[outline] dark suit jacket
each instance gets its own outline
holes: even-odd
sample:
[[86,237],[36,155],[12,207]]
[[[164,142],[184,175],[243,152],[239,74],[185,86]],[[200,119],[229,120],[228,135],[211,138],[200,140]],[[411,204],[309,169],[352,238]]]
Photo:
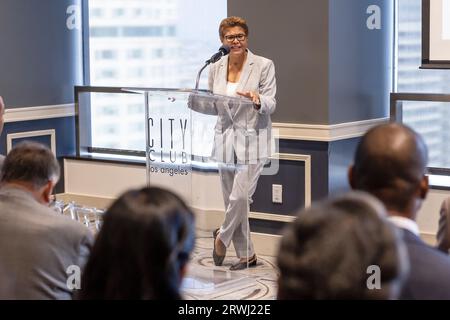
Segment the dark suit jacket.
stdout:
[[428,299],[439,300],[450,300],[450,257],[423,242],[420,238],[408,230],[402,229],[403,233],[403,238],[407,247],[410,265],[410,272],[402,291],[400,298],[409,300],[413,299],[422,300]]
[[67,286],[68,275],[67,268],[72,265],[78,265],[82,269],[89,255],[93,241],[93,236],[90,230],[81,224],[61,215],[36,201],[31,194],[21,189],[3,186],[0,190],[0,299],[70,299],[73,293]]

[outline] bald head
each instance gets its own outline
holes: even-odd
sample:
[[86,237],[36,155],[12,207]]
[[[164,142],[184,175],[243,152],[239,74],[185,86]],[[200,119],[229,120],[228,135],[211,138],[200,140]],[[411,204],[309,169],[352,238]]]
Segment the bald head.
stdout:
[[422,194],[420,189],[423,182],[428,160],[427,148],[422,138],[414,131],[405,125],[393,123],[378,126],[368,131],[363,137],[358,145],[354,160],[354,164],[350,176],[350,182],[353,188],[370,192],[380,199],[388,209],[403,212],[410,211],[413,200],[418,196],[425,197],[426,191]]

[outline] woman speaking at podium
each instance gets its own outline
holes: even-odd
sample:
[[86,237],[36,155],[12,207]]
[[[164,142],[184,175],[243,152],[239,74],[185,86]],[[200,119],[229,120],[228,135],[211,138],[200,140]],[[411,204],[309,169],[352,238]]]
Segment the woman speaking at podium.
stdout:
[[[215,63],[210,65],[209,80],[209,89],[215,94],[249,98],[254,106],[244,112],[246,124],[252,131],[255,137],[253,141],[257,145],[250,148],[245,152],[258,153],[249,157],[256,160],[249,163],[239,164],[240,154],[234,150],[234,157],[237,163],[232,165],[219,164],[219,171],[225,206],[225,218],[221,227],[214,231],[214,244],[213,257],[215,265],[222,265],[226,253],[226,249],[232,241],[239,261],[231,266],[230,270],[239,270],[256,266],[257,259],[250,236],[249,227],[249,221],[247,216],[248,206],[255,191],[258,179],[270,154],[259,151],[262,140],[269,145],[261,149],[270,149],[271,141],[271,122],[270,115],[275,111],[276,105],[275,95],[276,89],[275,69],[272,60],[253,54],[248,48],[248,39],[249,33],[246,21],[239,17],[229,17],[220,22],[219,33],[221,42],[230,48],[230,52]],[[216,126],[216,137],[221,129]],[[219,112],[218,126],[220,126],[221,121]],[[238,115],[239,111],[234,114]]]

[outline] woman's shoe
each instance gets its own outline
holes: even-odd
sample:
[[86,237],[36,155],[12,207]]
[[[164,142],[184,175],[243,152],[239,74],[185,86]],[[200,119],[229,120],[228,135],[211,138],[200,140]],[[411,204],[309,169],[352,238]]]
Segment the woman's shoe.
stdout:
[[233,271],[246,269],[248,267],[255,267],[257,264],[257,260],[256,253],[250,260],[242,262],[240,260],[238,263],[234,264],[229,269]]
[[225,256],[226,255],[221,256],[216,253],[215,244],[217,236],[220,230],[220,228],[219,228],[213,231],[214,244],[213,242],[213,260],[215,265],[217,266],[221,266],[224,260]]

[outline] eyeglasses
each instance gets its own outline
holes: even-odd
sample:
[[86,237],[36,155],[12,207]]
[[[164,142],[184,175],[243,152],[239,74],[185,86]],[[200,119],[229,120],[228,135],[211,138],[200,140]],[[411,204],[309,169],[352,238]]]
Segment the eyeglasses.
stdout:
[[225,40],[231,43],[232,42],[236,39],[240,42],[245,40],[246,39],[246,35],[244,34],[239,34],[235,35],[230,35],[224,36]]

